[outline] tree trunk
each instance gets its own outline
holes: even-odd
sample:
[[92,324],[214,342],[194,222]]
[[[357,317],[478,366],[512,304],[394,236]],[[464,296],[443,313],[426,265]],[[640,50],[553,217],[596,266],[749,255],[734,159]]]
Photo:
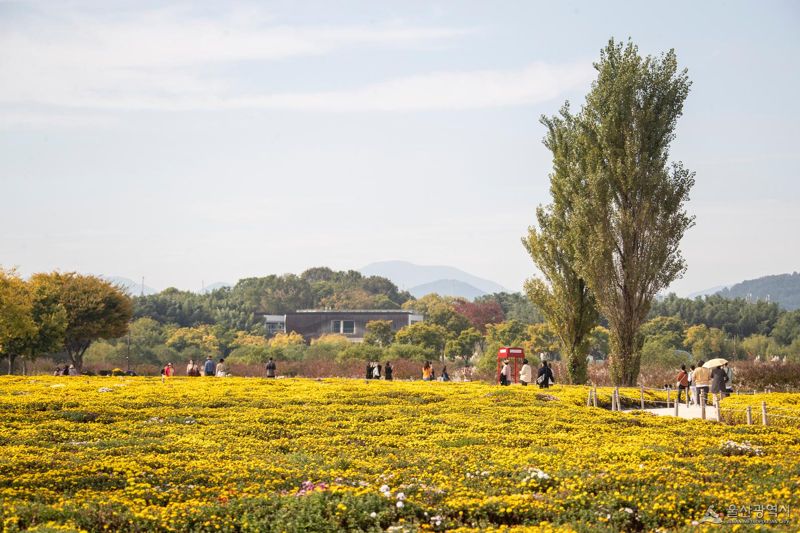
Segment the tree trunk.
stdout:
[[22,374],[23,376],[27,376],[27,361],[24,357],[22,360]]
[[613,384],[617,386],[635,386],[637,381],[640,368],[641,352],[641,340],[638,334],[638,328],[625,327],[627,328],[619,328],[612,334],[611,343],[612,347],[611,351],[613,355],[610,357],[611,365],[611,375]]
[[585,384],[587,380],[587,363],[586,358],[587,354],[579,350],[570,349],[572,350],[565,350],[564,353],[567,370],[568,380],[570,384]]
[[9,354],[8,357],[8,370],[7,374],[10,375],[13,373],[13,359],[14,361],[13,355]]

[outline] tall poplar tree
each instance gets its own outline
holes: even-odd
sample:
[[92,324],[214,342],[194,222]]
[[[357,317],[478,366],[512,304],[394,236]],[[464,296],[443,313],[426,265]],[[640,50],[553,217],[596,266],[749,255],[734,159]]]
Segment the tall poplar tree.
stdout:
[[543,313],[558,339],[561,354],[566,363],[569,383],[581,384],[587,381],[587,356],[589,348],[589,334],[597,322],[597,313],[593,298],[586,283],[575,270],[575,253],[570,231],[574,200],[581,190],[583,175],[578,149],[578,128],[568,106],[563,107],[560,116],[550,118],[542,117],[542,123],[549,129],[543,144],[553,153],[553,171],[550,175],[550,191],[553,198],[552,204],[537,209],[538,227],[529,227],[528,235],[522,242],[543,276],[526,280],[525,288],[529,298]]
[[612,39],[595,65],[598,74],[579,116],[581,165],[585,172],[584,189],[573,197],[574,213],[570,224],[571,240],[575,247],[576,269],[587,282],[600,310],[609,322],[611,371],[614,382],[619,385],[635,385],[639,374],[642,340],[639,330],[646,318],[654,296],[683,274],[686,266],[678,246],[685,232],[694,222],[685,209],[695,176],[679,162],[669,163],[669,151],[690,85],[686,70],[679,71],[674,50],[657,57],[642,57],[634,44],[615,43]]

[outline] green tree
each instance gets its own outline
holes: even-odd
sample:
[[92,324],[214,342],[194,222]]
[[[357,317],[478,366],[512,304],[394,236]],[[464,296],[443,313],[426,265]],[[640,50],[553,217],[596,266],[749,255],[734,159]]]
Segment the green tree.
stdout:
[[387,347],[393,342],[395,334],[392,328],[392,320],[373,320],[366,323],[366,332],[364,338],[364,342],[370,345],[382,347]]
[[690,85],[686,71],[679,71],[675,54],[672,50],[659,57],[641,57],[635,44],[619,44],[611,40],[595,66],[598,74],[579,116],[563,118],[580,124],[577,171],[583,175],[573,201],[574,213],[571,224],[571,240],[576,246],[576,270],[588,284],[600,311],[608,321],[611,334],[611,376],[616,385],[635,385],[640,370],[642,338],[639,329],[646,319],[654,296],[685,272],[685,263],[679,251],[680,240],[694,221],[684,210],[695,176],[678,162],[668,165],[669,149]]
[[538,227],[530,226],[523,244],[543,277],[526,280],[525,288],[529,298],[544,315],[558,339],[561,356],[566,362],[568,382],[581,385],[587,381],[587,355],[589,348],[589,333],[596,324],[598,315],[593,298],[585,281],[575,270],[575,252],[569,237],[573,214],[573,202],[581,193],[580,188],[582,181],[578,144],[580,131],[566,105],[560,117],[542,118],[542,123],[549,129],[544,144],[553,154],[553,171],[550,175],[550,190],[553,200],[552,204],[546,207],[539,206],[536,212]]
[[800,338],[800,309],[783,313],[778,319],[770,335],[781,345],[789,345],[795,340]]
[[92,342],[99,339],[112,339],[121,337],[127,333],[133,310],[132,301],[122,289],[95,276],[72,273],[64,273],[53,272],[32,275],[31,282],[42,286],[42,290],[54,295],[66,311],[67,325],[64,334],[64,348],[76,368],[81,372],[83,365],[83,355]]
[[445,347],[445,356],[450,359],[454,359],[458,357],[462,358],[465,364],[468,364],[476,349],[480,344],[484,337],[480,333],[475,327],[471,327],[462,331],[457,338],[448,340]]
[[394,340],[400,344],[409,344],[418,346],[424,349],[430,350],[439,357],[442,356],[446,341],[448,338],[448,331],[441,325],[424,322],[419,322],[405,327],[398,331]]
[[677,317],[665,317],[661,316],[652,319],[645,323],[640,330],[645,342],[651,339],[658,339],[661,344],[677,349],[683,345],[685,325],[681,319]]

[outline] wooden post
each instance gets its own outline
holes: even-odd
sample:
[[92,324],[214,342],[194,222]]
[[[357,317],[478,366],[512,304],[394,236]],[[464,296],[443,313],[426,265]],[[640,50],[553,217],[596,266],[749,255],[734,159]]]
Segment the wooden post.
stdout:
[[640,400],[641,410],[644,410],[645,408],[644,391],[644,387],[645,386],[641,385],[640,392]]
[[746,409],[746,417],[747,423],[748,425],[752,425],[752,410],[751,406],[748,405]]
[[762,401],[761,405],[762,417],[762,425],[764,426],[768,426],[768,422],[767,411],[766,402]]
[[721,393],[715,393],[714,396],[714,400],[716,408],[716,419],[719,423],[721,420]]
[[700,394],[701,419],[705,420],[706,418],[706,395],[704,394]]
[[669,387],[667,387],[667,407],[668,409],[671,405],[671,401],[670,398],[671,388]]
[[596,387],[593,387],[592,392],[593,390],[593,395],[592,393],[593,399],[593,407],[597,408],[597,392]]
[[674,403],[674,416],[677,417],[679,416],[679,406],[680,402],[676,400]]

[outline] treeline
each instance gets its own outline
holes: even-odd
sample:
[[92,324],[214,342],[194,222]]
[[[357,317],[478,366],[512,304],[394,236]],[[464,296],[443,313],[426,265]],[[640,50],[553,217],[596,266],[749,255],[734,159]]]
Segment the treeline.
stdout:
[[[558,334],[526,296],[519,293],[496,293],[470,301],[432,294],[415,300],[386,279],[318,267],[297,275],[268,276],[242,280],[234,286],[202,295],[170,288],[156,295],[130,298],[118,287],[94,276],[54,273],[35,274],[27,281],[9,271],[0,271],[0,354],[9,370],[23,370],[40,356],[50,357],[56,364],[70,363],[78,368],[152,370],[166,363],[221,357],[245,363],[262,363],[270,357],[283,361],[324,360],[450,360],[491,370],[500,345],[521,345],[532,357],[542,353],[551,359],[563,359]],[[692,300],[670,295],[653,303],[648,320],[641,328],[643,365],[671,365],[717,356],[738,359],[800,358],[800,311],[783,311],[775,304],[711,296]],[[292,332],[269,337],[265,329],[263,314],[282,314],[302,307],[326,307],[342,309],[365,308],[411,308],[425,316],[424,322],[407,327],[395,334],[386,321],[371,322],[364,344],[353,344],[340,335],[329,335],[311,342]],[[595,360],[604,360],[609,352],[609,331],[602,317],[587,337],[587,352]]]

